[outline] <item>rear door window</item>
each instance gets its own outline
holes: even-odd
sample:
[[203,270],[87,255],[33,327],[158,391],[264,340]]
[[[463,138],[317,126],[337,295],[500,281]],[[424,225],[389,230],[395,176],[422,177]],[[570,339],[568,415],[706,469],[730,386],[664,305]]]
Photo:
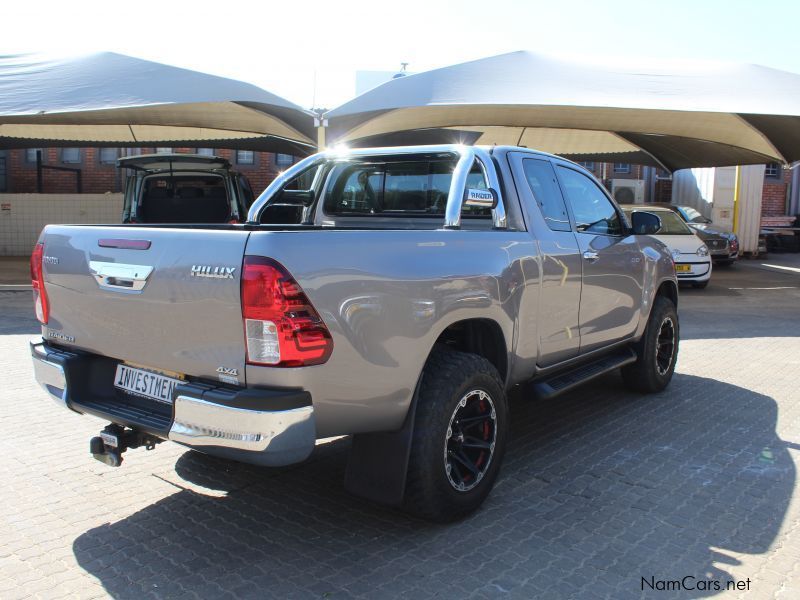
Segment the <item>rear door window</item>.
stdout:
[[557,182],[555,173],[550,162],[546,160],[536,159],[524,159],[523,164],[523,169],[537,204],[549,228],[555,231],[570,231],[571,227],[564,199]]

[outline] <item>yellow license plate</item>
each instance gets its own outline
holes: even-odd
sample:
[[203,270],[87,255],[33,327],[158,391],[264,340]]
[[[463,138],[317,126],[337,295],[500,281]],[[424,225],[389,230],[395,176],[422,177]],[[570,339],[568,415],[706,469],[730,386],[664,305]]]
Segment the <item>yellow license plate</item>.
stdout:
[[691,272],[691,265],[685,264],[677,264],[679,265],[675,265],[675,271],[678,272]]

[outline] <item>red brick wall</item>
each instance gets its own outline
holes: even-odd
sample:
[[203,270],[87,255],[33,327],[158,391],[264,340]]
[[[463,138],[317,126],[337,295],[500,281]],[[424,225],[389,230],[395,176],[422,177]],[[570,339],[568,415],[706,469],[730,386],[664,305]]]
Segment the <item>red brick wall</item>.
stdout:
[[[61,160],[61,150],[57,148],[43,149],[43,165],[48,165],[81,168],[83,192],[99,193],[120,191],[121,176],[113,165],[104,165],[99,163],[99,151],[94,148],[81,148],[81,162],[77,164],[64,164]],[[36,193],[36,162],[26,162],[26,152],[22,150],[12,150],[7,152],[7,191],[11,193]],[[77,193],[77,178],[75,173],[43,169],[43,182],[42,193]]]
[[762,196],[762,216],[780,216],[786,214],[786,198],[787,190],[791,177],[791,171],[787,169],[781,170],[781,177],[777,178],[765,177]]
[[[100,150],[95,148],[81,148],[81,162],[77,164],[64,164],[61,160],[61,149],[57,148],[43,149],[43,164],[64,167],[81,168],[82,188],[83,193],[121,192],[124,184],[124,173],[113,164],[109,165],[100,163]],[[250,182],[256,196],[274,179],[278,172],[286,168],[275,165],[275,155],[271,153],[255,152],[255,165],[236,164],[236,151],[223,149],[215,149],[215,154],[227,158],[232,164],[234,169],[244,174]],[[7,193],[36,193],[36,162],[27,163],[25,150],[11,150],[6,152],[7,180]],[[75,173],[44,169],[42,193],[77,193]],[[195,148],[172,149],[177,152],[191,153],[196,152]],[[142,148],[141,153],[155,153],[155,148]]]
[[672,179],[657,179],[655,187],[655,195],[653,202],[671,203],[672,197]]

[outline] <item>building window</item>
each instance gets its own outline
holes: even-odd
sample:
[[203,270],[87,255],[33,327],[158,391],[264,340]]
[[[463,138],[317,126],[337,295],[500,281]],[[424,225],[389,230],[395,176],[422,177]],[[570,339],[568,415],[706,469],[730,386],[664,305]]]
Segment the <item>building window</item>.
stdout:
[[42,152],[42,162],[45,158],[45,154],[41,148],[28,148],[25,152],[25,158],[26,162],[35,164],[37,161],[37,152]]
[[196,154],[203,156],[214,156],[214,149],[212,148],[196,148]]
[[173,148],[167,148],[161,147],[163,148],[156,148],[156,153],[159,154],[168,154],[173,152]]
[[115,164],[119,153],[117,148],[99,148],[99,163],[106,165],[111,165]]
[[81,162],[81,153],[80,148],[62,148],[61,153],[61,162],[67,164],[76,164]]
[[589,171],[594,171],[595,169],[595,163],[592,161],[584,161],[579,163],[582,166]]
[[0,156],[0,192],[5,192],[7,188],[6,165],[6,160],[5,156]]
[[781,166],[777,163],[767,163],[765,171],[765,177],[774,178],[779,178],[781,175]]
[[614,173],[630,173],[630,164],[626,163],[614,163],[613,168]]
[[275,156],[275,163],[277,166],[284,167],[292,165],[294,161],[294,157],[289,154],[285,154],[277,153]]
[[254,151],[244,150],[236,150],[236,163],[242,165],[255,165],[255,155]]

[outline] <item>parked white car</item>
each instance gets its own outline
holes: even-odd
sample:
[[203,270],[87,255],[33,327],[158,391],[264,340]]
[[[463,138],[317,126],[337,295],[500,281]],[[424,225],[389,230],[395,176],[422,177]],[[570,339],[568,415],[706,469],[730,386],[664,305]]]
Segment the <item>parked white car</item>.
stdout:
[[657,215],[661,221],[661,229],[652,236],[664,243],[669,249],[672,254],[675,265],[676,274],[679,282],[686,282],[697,288],[705,288],[710,280],[712,271],[712,260],[708,248],[696,232],[685,223],[677,213],[670,209],[651,205],[623,205],[622,207],[629,220],[632,212],[648,212]]

